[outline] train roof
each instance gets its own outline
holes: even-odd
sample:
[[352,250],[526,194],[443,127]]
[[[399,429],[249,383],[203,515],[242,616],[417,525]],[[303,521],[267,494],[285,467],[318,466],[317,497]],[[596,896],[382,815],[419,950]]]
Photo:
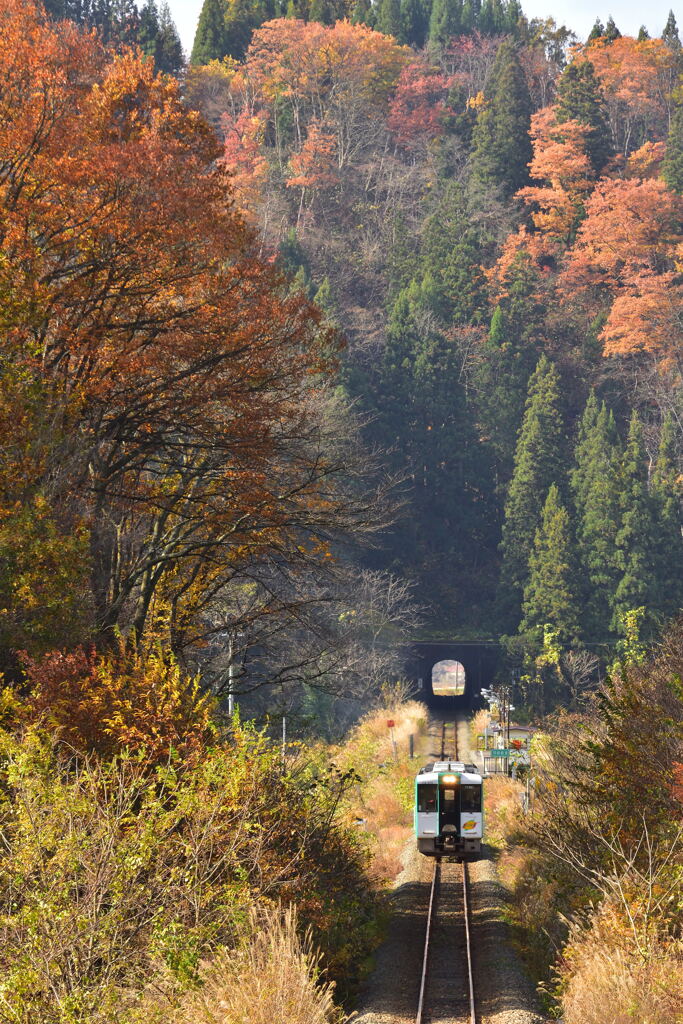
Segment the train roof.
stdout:
[[481,776],[475,764],[456,761],[436,761],[438,762],[429,763],[421,770],[417,777],[418,780],[429,781],[437,781],[439,773],[446,772],[453,772],[465,777],[466,782],[474,783],[481,782]]

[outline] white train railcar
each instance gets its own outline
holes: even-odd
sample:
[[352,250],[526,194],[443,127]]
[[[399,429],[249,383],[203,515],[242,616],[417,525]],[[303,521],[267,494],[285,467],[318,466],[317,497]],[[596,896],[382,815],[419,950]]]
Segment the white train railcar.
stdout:
[[429,856],[450,856],[460,859],[471,859],[480,852],[484,826],[482,777],[477,771],[475,765],[451,761],[438,761],[427,765],[417,776],[415,782],[415,832],[419,852]]

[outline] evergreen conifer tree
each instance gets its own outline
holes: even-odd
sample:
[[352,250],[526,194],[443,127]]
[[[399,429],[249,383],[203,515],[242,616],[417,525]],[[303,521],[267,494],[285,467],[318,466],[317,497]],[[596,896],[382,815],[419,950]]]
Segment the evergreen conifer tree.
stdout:
[[470,33],[477,29],[480,29],[481,11],[481,0],[465,0],[462,13],[462,28],[464,33]]
[[483,0],[478,21],[480,31],[485,35],[493,35],[495,32],[495,17],[494,13],[493,0]]
[[392,36],[401,42],[405,41],[404,37],[403,24],[401,13],[401,0],[380,0],[377,17],[377,30],[385,34]]
[[666,154],[662,166],[662,176],[668,187],[679,194],[683,193],[683,88],[679,87],[674,93],[674,105],[671,118],[667,142]]
[[514,470],[505,506],[501,550],[503,558],[499,588],[498,605],[502,626],[509,631],[516,630],[519,623],[522,598],[529,576],[529,560],[548,491],[553,483],[561,485],[563,481],[564,424],[560,409],[559,380],[556,368],[543,354],[530,381],[524,417],[517,443]]
[[625,614],[639,607],[645,607],[651,622],[655,608],[657,593],[657,569],[655,504],[648,491],[646,461],[642,424],[638,415],[634,410],[629,429],[629,435],[622,468],[622,511],[620,527],[616,537],[617,559],[620,577],[613,599],[613,615],[612,626],[615,631],[622,630]]
[[299,239],[295,227],[290,227],[283,236],[279,244],[278,253],[279,265],[284,273],[293,278],[302,266],[310,279],[310,264],[304,248]]
[[641,25],[638,33],[637,40],[639,42],[643,42],[650,39],[649,33],[645,25]]
[[508,483],[512,473],[516,440],[522,420],[529,381],[542,351],[545,311],[538,299],[538,274],[527,254],[521,252],[515,258],[505,278],[505,295],[494,311],[487,340],[484,347],[482,360],[476,373],[478,416],[480,428],[492,452],[498,488]]
[[512,34],[518,34],[520,27],[524,25],[524,14],[522,6],[519,0],[508,0],[507,5],[504,9],[505,13],[504,23],[506,31]]
[[181,40],[167,2],[163,0],[160,6],[159,13],[157,42],[155,55],[157,67],[165,73],[175,75],[183,68],[185,61]]
[[132,46],[136,44],[139,27],[139,14],[135,0],[110,0],[110,14],[109,41],[118,46]]
[[338,327],[338,311],[333,296],[329,278],[325,276],[320,286],[314,295],[313,300],[318,307],[324,312],[327,322],[333,326]]
[[681,51],[681,43],[676,20],[673,10],[670,10],[665,28],[662,33],[662,39],[669,48],[676,51]]
[[156,59],[157,55],[157,45],[160,27],[159,22],[159,11],[155,0],[146,0],[140,11],[138,33],[138,43],[145,54]]
[[428,24],[423,0],[401,0],[400,13],[402,28],[402,37],[405,42],[414,47],[422,49],[426,39]]
[[493,551],[495,543],[485,460],[467,412],[464,390],[458,379],[458,352],[449,340],[435,328],[433,319],[425,315],[434,299],[433,286],[428,274],[422,284],[415,281],[400,293],[390,313],[383,362],[378,366],[368,403],[375,413],[371,439],[386,451],[389,468],[405,480],[406,511],[385,538],[389,566],[399,567],[421,585],[423,595],[451,614],[460,601],[468,612],[473,592],[482,592],[481,579],[475,570],[483,550]]
[[485,283],[481,266],[482,258],[476,235],[469,218],[462,189],[459,183],[450,182],[436,208],[425,224],[422,243],[422,263],[424,272],[432,274],[437,283],[440,299],[439,314],[448,322],[468,323],[476,318],[487,306]]
[[556,109],[558,122],[574,120],[591,128],[586,137],[586,151],[596,175],[600,174],[613,153],[600,85],[596,77],[593,65],[588,61],[578,62],[573,60],[564,71],[558,80]]
[[[380,442],[385,450],[395,450],[398,440],[406,433],[405,428],[406,423],[412,422],[412,410],[415,397],[413,383],[416,344],[410,298],[410,288],[405,288],[399,294],[392,308],[386,332],[386,341],[381,372],[381,393],[377,396],[382,408],[378,423],[380,430]],[[410,438],[406,437],[404,451],[409,457]]]
[[616,25],[612,16],[610,15],[606,23],[604,37],[608,43],[610,43],[621,37],[621,33]]
[[595,395],[591,392],[580,424],[579,437],[575,451],[575,467],[570,476],[576,514],[576,529],[579,557],[583,572],[582,614],[581,618],[583,638],[602,642],[610,634],[613,598],[619,579],[616,539],[620,521],[619,477],[620,453],[616,428],[613,417],[604,404],[599,409]]
[[371,27],[375,27],[376,23],[376,9],[374,4],[369,0],[354,0],[351,10],[350,20],[352,24],[365,24]]
[[605,27],[597,17],[595,22],[588,37],[588,42],[604,37],[605,31]]
[[502,34],[506,32],[508,28],[508,21],[506,8],[502,0],[492,0],[492,10],[493,28],[494,34]]
[[563,641],[567,642],[577,637],[579,632],[578,596],[576,590],[577,566],[568,513],[561,501],[557,484],[551,484],[543,509],[541,522],[536,532],[533,547],[529,559],[529,578],[524,590],[523,617],[520,632],[540,632],[545,624],[551,625]]
[[485,94],[485,103],[478,115],[473,134],[472,179],[485,186],[499,186],[503,194],[509,196],[528,182],[528,165],[532,155],[529,133],[532,104],[526,80],[513,43],[505,40],[499,47]]
[[226,7],[225,0],[204,0],[198,22],[190,61],[191,65],[205,65],[214,60],[219,60],[225,57],[229,51],[229,43],[226,30]]
[[67,0],[43,0],[43,5],[48,15],[55,20],[63,20],[73,16],[68,13],[68,5]]
[[334,19],[334,13],[331,4],[326,0],[311,0],[309,11],[309,21],[313,21],[328,25],[333,23]]
[[415,268],[419,263],[420,255],[418,245],[417,233],[409,227],[402,212],[397,212],[393,222],[393,230],[388,254],[387,267],[389,278],[389,290],[388,295],[389,305],[395,301],[399,293],[409,285],[415,274]]
[[462,0],[434,0],[429,23],[429,39],[431,44],[435,46],[445,46],[455,36],[459,35],[462,30]]
[[[274,5],[272,0],[268,0],[264,3],[255,2],[255,0],[234,0],[228,7],[224,25],[223,43],[226,55],[238,60],[243,59],[249,46],[254,29],[265,21],[274,16]],[[319,16],[310,20],[320,20]]]
[[675,421],[669,413],[663,422],[657,458],[652,478],[652,494],[656,510],[656,609],[667,618],[678,615],[683,609],[683,547],[681,505],[683,493],[683,482],[678,465]]
[[585,490],[588,473],[592,440],[600,410],[595,390],[590,391],[579,425],[577,442],[574,453],[574,467],[571,473],[571,484],[573,493],[578,504],[583,505],[585,498]]

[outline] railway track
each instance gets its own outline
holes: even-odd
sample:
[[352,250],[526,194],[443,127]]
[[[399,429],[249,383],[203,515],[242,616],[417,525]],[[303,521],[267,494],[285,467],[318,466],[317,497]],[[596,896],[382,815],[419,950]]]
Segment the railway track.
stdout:
[[467,863],[435,863],[430,895],[418,1006],[415,1024],[477,1024],[472,958]]
[[[466,863],[435,861],[429,900],[416,1024],[477,1024],[473,974],[468,871]],[[458,721],[451,723],[442,722],[441,730],[441,758],[459,760]]]
[[[458,720],[452,723],[443,721],[441,728],[441,747],[439,756],[441,760],[449,759],[455,761],[459,760]],[[452,730],[453,742],[453,749],[449,751],[449,734],[448,736],[449,726]]]

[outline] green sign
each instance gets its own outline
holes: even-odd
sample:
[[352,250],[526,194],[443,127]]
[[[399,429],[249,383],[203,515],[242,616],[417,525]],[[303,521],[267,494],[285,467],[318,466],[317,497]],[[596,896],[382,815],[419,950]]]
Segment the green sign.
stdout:
[[510,752],[509,749],[503,748],[497,749],[491,749],[488,754],[492,757],[508,758]]

